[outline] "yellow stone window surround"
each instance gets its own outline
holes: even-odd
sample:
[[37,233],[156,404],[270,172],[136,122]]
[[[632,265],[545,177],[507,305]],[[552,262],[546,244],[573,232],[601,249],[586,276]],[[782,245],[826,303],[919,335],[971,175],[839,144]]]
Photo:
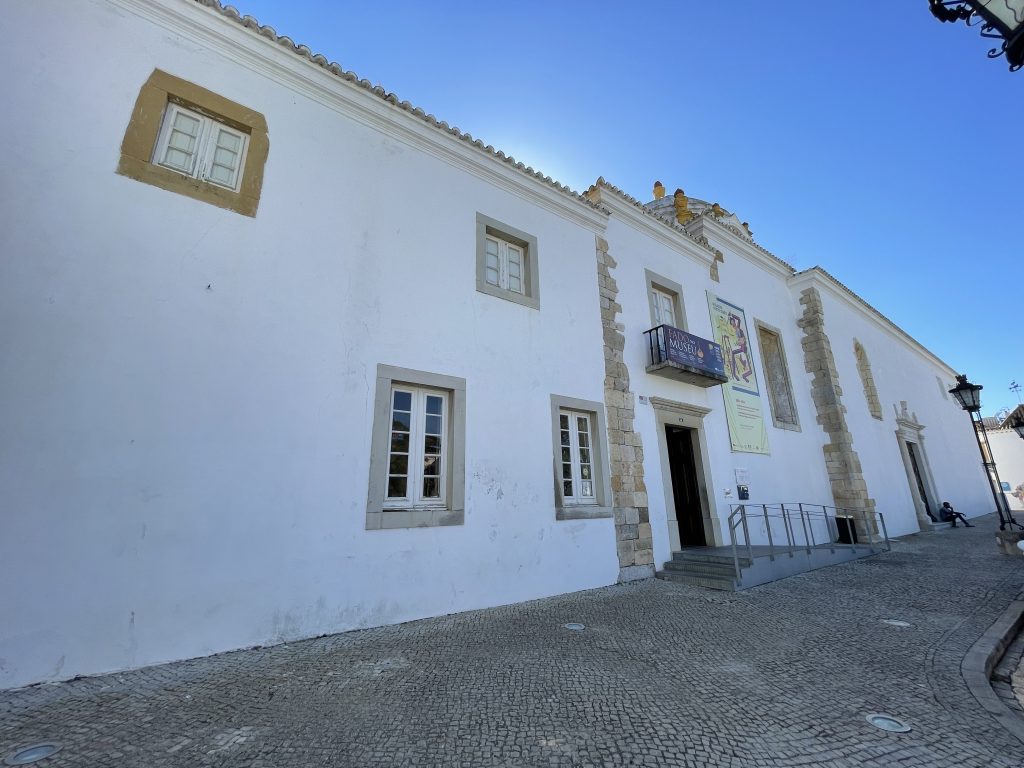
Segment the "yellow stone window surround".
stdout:
[[[262,114],[197,85],[157,69],[150,76],[140,90],[121,147],[118,174],[255,218],[261,193],[264,167],[269,151],[269,140],[266,119]],[[248,145],[238,190],[234,191],[200,179],[193,178],[153,162],[153,156],[166,110],[169,103],[178,104],[248,134]]]

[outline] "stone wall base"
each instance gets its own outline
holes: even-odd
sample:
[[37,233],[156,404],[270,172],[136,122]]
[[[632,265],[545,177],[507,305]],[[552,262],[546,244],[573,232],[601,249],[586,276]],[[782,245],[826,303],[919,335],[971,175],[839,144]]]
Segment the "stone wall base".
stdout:
[[1024,540],[1024,531],[1016,530],[1005,530],[996,532],[996,544],[998,549],[1001,553],[1013,556],[1020,556],[1024,557],[1024,553],[1019,549],[1017,545],[1019,541]]
[[617,582],[620,583],[642,580],[655,577],[655,567],[652,563],[647,565],[632,565],[620,568],[619,574]]

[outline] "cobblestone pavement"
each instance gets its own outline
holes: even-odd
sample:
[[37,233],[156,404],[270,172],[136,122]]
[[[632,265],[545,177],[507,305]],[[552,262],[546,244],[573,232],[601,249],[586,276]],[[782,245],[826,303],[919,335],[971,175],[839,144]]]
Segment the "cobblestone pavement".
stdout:
[[[993,541],[994,521],[984,517],[977,527],[906,537],[887,554],[806,574],[734,595],[659,581],[635,583],[516,605],[53,685],[0,693],[0,756],[19,746],[47,739],[60,740],[65,749],[39,766],[472,766],[1024,766],[1024,746],[980,710],[960,675],[959,661],[1024,586],[1024,559],[997,554]],[[897,715],[913,728],[905,734],[878,731],[864,720],[873,711]],[[583,632],[566,630],[565,622],[583,622]],[[883,619],[905,620],[911,627],[889,626]]]

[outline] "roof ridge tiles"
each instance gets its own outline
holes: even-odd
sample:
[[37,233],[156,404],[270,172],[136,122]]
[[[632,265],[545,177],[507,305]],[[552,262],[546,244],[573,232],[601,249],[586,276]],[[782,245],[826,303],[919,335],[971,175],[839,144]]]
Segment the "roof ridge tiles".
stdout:
[[262,25],[255,17],[248,15],[243,16],[234,6],[224,4],[219,0],[192,0],[198,5],[211,9],[227,19],[268,39],[319,66],[334,75],[372,93],[388,103],[478,149],[490,156],[594,210],[603,211],[601,207],[579,192],[524,163],[444,121],[440,121],[433,115],[405,100],[400,101],[397,95],[380,85],[375,85],[351,71],[345,70],[339,63],[330,61],[323,54],[315,53],[305,44],[296,44],[289,36],[281,35],[270,25]]

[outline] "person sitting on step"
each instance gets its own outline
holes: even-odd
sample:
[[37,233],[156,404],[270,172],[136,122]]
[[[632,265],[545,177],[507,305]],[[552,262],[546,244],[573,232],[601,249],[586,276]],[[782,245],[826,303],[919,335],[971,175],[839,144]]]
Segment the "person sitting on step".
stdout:
[[953,509],[949,502],[945,501],[939,511],[940,519],[945,522],[948,521],[952,523],[951,527],[957,527],[957,519],[961,520],[965,527],[976,527],[969,523],[966,517],[962,514]]

